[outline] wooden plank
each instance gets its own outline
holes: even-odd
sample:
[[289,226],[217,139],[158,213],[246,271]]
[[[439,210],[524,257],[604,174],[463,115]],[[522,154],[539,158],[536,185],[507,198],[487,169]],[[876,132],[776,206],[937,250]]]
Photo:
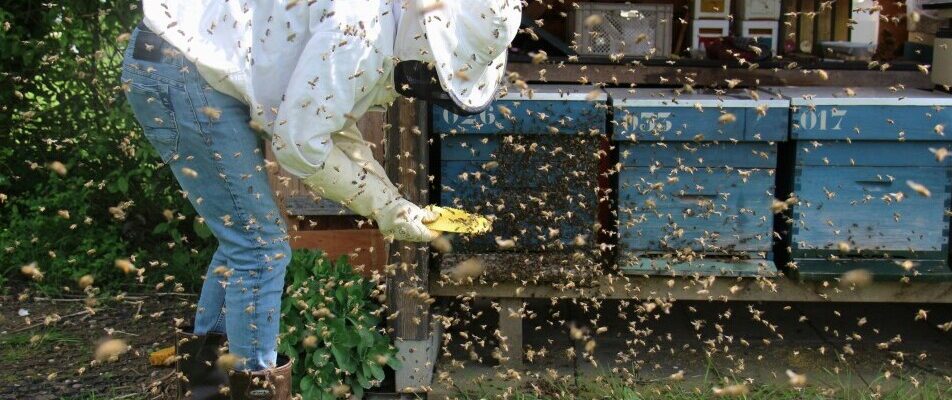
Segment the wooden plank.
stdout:
[[622,252],[663,251],[690,247],[702,252],[718,253],[740,251],[770,251],[773,215],[770,209],[772,203],[775,178],[771,170],[750,171],[749,175],[743,176],[723,170],[699,171],[693,174],[678,175],[678,181],[664,183],[669,177],[664,170],[653,174],[649,168],[637,168],[625,167],[619,175],[619,243]]
[[561,285],[529,285],[507,282],[482,285],[456,285],[434,282],[430,288],[430,295],[437,296],[474,298],[539,298],[544,299],[581,297],[611,299],[632,299],[639,300],[660,298],[672,301],[770,301],[793,302],[883,302],[906,303],[952,303],[952,282],[926,282],[911,284],[896,282],[874,282],[867,287],[857,288],[839,288],[834,280],[802,283],[784,277],[776,278],[674,278],[658,276],[646,277],[630,277],[611,275],[600,278],[597,284],[591,287],[568,287]]
[[852,2],[848,0],[839,0],[833,2],[833,34],[834,40],[849,40],[849,36]]
[[479,261],[486,268],[479,278],[488,282],[522,282],[531,285],[574,283],[579,284],[591,281],[604,272],[604,261],[600,255],[587,250],[580,252],[496,252],[475,254],[462,254],[455,252],[442,255],[439,259],[440,276],[431,280],[431,287],[446,279],[451,270],[461,262],[472,259]]
[[498,352],[500,364],[504,367],[518,369],[523,367],[523,320],[522,316],[523,310],[523,304],[522,300],[514,298],[503,298],[499,300],[499,315],[497,339],[499,342]]
[[[428,285],[429,252],[426,244],[395,242],[390,245],[388,266],[392,268],[388,277],[387,308],[396,316],[389,321],[395,338],[406,341],[419,341],[428,340],[430,323],[429,303],[426,298],[425,291]],[[428,138],[425,121],[426,114],[424,102],[412,102],[400,97],[388,111],[388,120],[391,125],[391,131],[386,142],[386,156],[384,165],[390,178],[400,189],[405,198],[419,205],[424,205],[429,202],[428,183]]]
[[[827,4],[823,1],[821,1],[816,5],[818,12],[815,18],[816,30],[814,39],[814,43],[817,44],[823,41],[829,41],[833,40],[833,21],[834,13],[833,6],[835,5],[836,1]],[[826,55],[818,54],[822,57]]]
[[740,142],[736,143],[729,142],[719,143],[706,142],[698,143],[691,142],[683,143],[629,143],[625,142],[619,144],[620,151],[619,160],[625,166],[651,167],[649,166],[661,167],[661,171],[655,174],[672,172],[685,166],[696,167],[700,169],[711,168],[771,169],[777,167],[777,146],[765,143]]
[[855,140],[851,142],[841,141],[809,141],[797,142],[796,166],[876,166],[884,168],[883,172],[888,172],[886,167],[939,167],[948,168],[952,167],[952,156],[939,161],[932,157],[926,156],[931,154],[929,149],[949,148],[949,142],[909,142],[859,141]]
[[[606,119],[605,104],[607,96],[600,92],[596,98],[589,100],[589,93],[595,88],[578,85],[539,85],[531,87],[531,96],[513,92],[495,101],[492,107],[477,115],[459,116],[437,106],[433,106],[433,131],[437,133],[502,135],[509,134],[541,135],[552,133],[551,128],[557,128],[560,134],[571,134],[588,132],[592,128],[603,129]],[[503,108],[509,110],[503,114]]]
[[817,20],[818,2],[822,0],[799,0],[800,5],[798,11],[798,41],[796,44],[796,52],[813,54],[815,48],[818,22]]
[[643,256],[636,261],[620,263],[622,271],[630,275],[689,276],[745,277],[772,276],[778,272],[774,262],[763,259],[737,259],[709,258],[684,262],[676,262],[670,259],[658,258],[651,258]]
[[[795,228],[791,240],[795,249],[836,249],[844,242],[854,251],[948,251],[948,220],[945,213],[949,205],[949,169],[933,167],[877,167],[871,166],[837,167],[797,167],[795,192],[800,202],[794,207]],[[932,197],[919,196],[907,188],[908,181],[918,182],[931,190]],[[884,143],[880,154],[887,158],[889,148],[897,144]],[[904,191],[907,195],[900,201],[890,194]]]
[[325,252],[328,258],[334,260],[343,255],[348,256],[356,271],[360,271],[362,275],[369,277],[373,276],[375,272],[382,274],[386,259],[386,245],[380,232],[375,229],[347,229],[343,230],[301,230],[292,233],[290,242],[292,249],[319,249]]
[[917,259],[913,262],[914,267],[908,270],[899,265],[908,259],[903,258],[889,259],[835,258],[837,252],[829,252],[824,258],[804,258],[794,252],[793,258],[797,267],[795,271],[791,271],[795,278],[802,281],[813,281],[832,280],[840,276],[845,272],[861,268],[869,273],[874,280],[895,282],[904,279],[918,285],[925,281],[949,281],[952,277],[952,273],[946,259],[947,253],[917,253],[919,257],[928,258],[930,254],[934,258],[939,256],[943,259]]
[[[816,140],[832,140],[849,138],[853,140],[918,141],[946,141],[952,138],[936,133],[936,126],[952,126],[952,110],[948,109],[937,100],[936,105],[920,106],[826,104],[809,107],[799,107],[790,115],[791,131],[791,139]],[[897,98],[904,95],[897,93]]]
[[877,86],[882,87],[902,84],[908,87],[931,88],[932,84],[927,75],[915,70],[888,71],[855,69],[827,69],[828,80],[817,79],[816,74],[805,74],[802,69],[766,68],[749,69],[737,67],[724,68],[707,66],[640,65],[634,66],[630,64],[601,64],[565,63],[557,65],[510,62],[507,66],[507,71],[518,73],[522,79],[529,81],[543,81],[551,83],[579,83],[584,76],[584,82],[626,85],[677,85],[690,84],[694,86],[723,85],[726,79],[741,79],[741,86],[752,85],[842,86]]
[[[797,43],[797,25],[798,17],[795,13],[798,2],[797,0],[785,0],[781,2],[781,16],[780,31],[778,47],[778,54],[783,55],[787,53],[787,43],[793,44]],[[795,45],[793,50],[796,51]]]

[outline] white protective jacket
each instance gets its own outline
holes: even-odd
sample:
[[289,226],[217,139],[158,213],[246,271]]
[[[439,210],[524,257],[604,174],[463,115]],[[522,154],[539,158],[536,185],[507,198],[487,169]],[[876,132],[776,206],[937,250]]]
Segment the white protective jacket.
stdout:
[[373,107],[390,104],[396,97],[392,76],[395,59],[431,62],[422,27],[404,7],[414,7],[405,0],[143,0],[144,23],[195,63],[200,73],[213,88],[238,98],[250,106],[252,119],[272,134],[274,150],[279,163],[292,174],[302,177],[313,175],[330,153],[333,133],[349,131],[358,118]]

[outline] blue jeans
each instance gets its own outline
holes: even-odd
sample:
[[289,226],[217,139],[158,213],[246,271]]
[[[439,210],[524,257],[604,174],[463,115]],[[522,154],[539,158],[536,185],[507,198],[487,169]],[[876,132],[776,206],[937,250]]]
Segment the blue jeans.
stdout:
[[273,367],[276,361],[281,299],[286,267],[291,257],[286,226],[270,189],[263,157],[262,140],[249,126],[249,107],[236,99],[215,90],[200,76],[195,65],[186,59],[169,44],[162,42],[150,51],[161,54],[161,59],[146,61],[135,58],[133,47],[143,31],[136,29],[133,33],[123,62],[122,83],[129,103],[147,138],[177,178],[182,191],[218,240],[218,247],[211,261],[198,302],[194,326],[194,334],[217,332],[227,334],[229,352],[241,359],[238,369],[253,371]]

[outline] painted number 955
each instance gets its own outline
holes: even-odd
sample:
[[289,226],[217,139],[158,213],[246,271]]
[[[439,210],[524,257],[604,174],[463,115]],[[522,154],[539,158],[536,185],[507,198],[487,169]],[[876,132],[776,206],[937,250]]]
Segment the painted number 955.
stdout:
[[672,114],[669,112],[642,112],[637,115],[635,114],[630,114],[625,117],[631,129],[643,132],[667,132],[671,130],[673,126],[669,118]]

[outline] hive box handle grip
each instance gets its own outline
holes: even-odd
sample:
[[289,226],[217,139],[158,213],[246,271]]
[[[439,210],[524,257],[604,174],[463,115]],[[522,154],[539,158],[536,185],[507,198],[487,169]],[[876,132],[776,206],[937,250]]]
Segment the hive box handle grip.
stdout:
[[856,183],[861,185],[868,186],[872,186],[887,187],[892,185],[892,181],[878,180],[857,180]]
[[718,194],[702,193],[681,193],[673,195],[682,202],[695,203],[699,203],[703,201],[712,201],[718,197]]

